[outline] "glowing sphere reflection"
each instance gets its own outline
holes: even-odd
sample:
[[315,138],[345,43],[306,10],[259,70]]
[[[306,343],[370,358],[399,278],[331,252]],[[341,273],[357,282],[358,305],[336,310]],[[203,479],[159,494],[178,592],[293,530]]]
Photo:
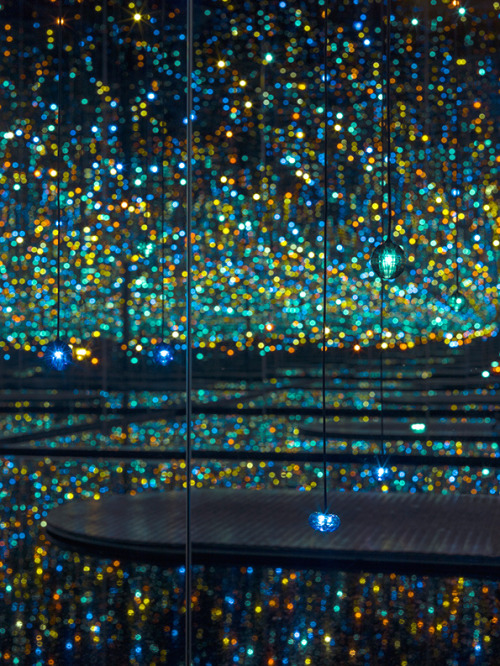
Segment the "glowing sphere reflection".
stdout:
[[406,266],[406,257],[403,248],[389,239],[374,247],[371,257],[371,265],[377,276],[383,279],[393,279],[399,276],[404,270]]
[[314,512],[309,515],[308,521],[310,525],[314,530],[322,532],[332,532],[338,529],[340,525],[340,518],[335,514],[319,512]]
[[138,242],[136,248],[136,252],[139,257],[143,259],[149,259],[155,252],[155,246],[154,242],[150,239],[143,239]]
[[60,371],[64,370],[72,361],[72,349],[68,344],[60,340],[56,340],[49,343],[46,348],[44,355],[44,358],[47,364],[54,369]]
[[167,344],[162,342],[155,345],[153,352],[153,356],[155,363],[164,366],[171,362],[173,358],[173,353],[171,347]]
[[460,312],[466,307],[467,301],[463,293],[456,289],[449,297],[449,304],[452,310],[456,312]]

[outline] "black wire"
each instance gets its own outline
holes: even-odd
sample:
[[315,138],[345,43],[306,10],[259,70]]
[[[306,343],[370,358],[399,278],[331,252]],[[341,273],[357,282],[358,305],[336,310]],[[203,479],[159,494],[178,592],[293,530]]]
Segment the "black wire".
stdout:
[[[144,224],[148,230],[150,229],[149,220],[150,220],[149,213],[150,174],[150,161],[151,137],[149,116],[146,112],[146,149],[145,168],[146,172],[145,177],[145,194],[144,217]],[[149,61],[148,45],[148,41],[146,38],[144,41],[145,46],[144,65],[144,87],[146,94],[146,100],[149,100],[148,93],[149,73],[149,69],[148,65]],[[148,247],[147,230],[144,251],[144,255],[147,259]],[[146,3],[146,10],[150,10]]]
[[60,197],[61,191],[61,171],[62,167],[61,152],[61,116],[62,94],[62,29],[63,23],[62,4],[62,0],[59,0],[58,33],[58,73],[57,102],[57,161],[56,165],[57,169],[57,262],[56,266],[57,294],[57,340],[59,340],[60,334],[60,311],[61,307],[60,302],[60,272],[61,252],[62,230]]
[[[392,233],[392,193],[391,170],[391,116],[390,71],[391,21],[391,0],[387,0],[386,7],[385,48],[385,127],[386,153],[386,181],[388,225],[387,238],[390,241]],[[384,316],[384,295],[385,281],[381,276],[380,301],[380,343],[379,366],[380,398],[380,420],[382,468],[385,464],[386,452],[386,448],[384,436],[384,380],[383,357],[383,338]]]
[[161,158],[161,236],[160,240],[161,246],[160,272],[161,286],[161,341],[163,342],[164,338],[165,324],[165,291],[164,287],[165,245],[165,216],[164,212],[165,202],[165,182],[164,171],[165,149],[165,135],[166,129],[165,127],[162,139]]
[[380,421],[381,447],[382,460],[384,460],[386,455],[386,449],[384,437],[384,383],[383,360],[383,337],[384,315],[384,294],[385,282],[383,278],[381,278],[380,299],[380,335],[379,374],[380,400],[380,412],[381,410]]
[[[18,72],[17,76],[19,89],[19,99],[25,100],[24,89],[24,70],[23,66],[24,50],[24,33],[23,16],[24,0],[20,0],[18,6],[18,35],[19,39],[17,64],[18,66]],[[17,147],[17,155],[19,183],[22,183],[22,174],[24,169],[27,178],[28,170],[22,142],[19,139]],[[15,221],[16,225],[20,225],[20,215],[22,194],[21,193],[21,187],[15,191]],[[26,205],[29,206],[28,197],[26,197]],[[21,106],[25,105],[25,101],[21,101]]]
[[[381,170],[382,172],[387,169],[386,165],[384,161],[386,153],[386,113],[385,74],[381,67],[380,74],[385,78],[380,82],[382,92],[380,97],[382,101],[380,110],[381,114],[380,127],[381,157]],[[388,184],[382,180],[381,187],[381,208],[382,212],[381,223],[381,237],[382,243],[385,239],[384,230],[384,221],[383,210],[384,194]],[[380,23],[382,27],[384,27],[385,15],[384,2],[381,0],[380,9]],[[381,58],[383,59],[385,32],[382,32],[382,41],[380,46]]]
[[390,73],[390,58],[391,36],[391,0],[387,0],[387,8],[385,40],[385,79],[386,123],[386,140],[387,144],[386,157],[387,161],[386,170],[387,175],[386,179],[387,197],[388,231],[387,237],[390,241],[392,233],[392,193],[391,170],[391,96]]
[[186,455],[185,459],[186,471],[186,538],[185,561],[185,588],[186,610],[185,647],[185,666],[191,666],[192,642],[192,623],[191,600],[192,576],[191,509],[191,434],[192,426],[191,422],[192,414],[191,395],[192,373],[192,354],[191,350],[192,340],[191,324],[192,278],[191,274],[192,258],[192,243],[191,238],[192,216],[192,167],[193,151],[192,140],[193,136],[192,121],[193,93],[192,89],[193,67],[193,0],[187,0],[186,69],[187,142],[186,149],[187,162],[186,209],[186,325]]
[[[160,236],[161,250],[160,277],[161,281],[161,341],[164,342],[165,320],[165,304],[164,281],[165,249],[165,210],[165,177],[164,172],[165,150],[166,124],[166,120],[167,116],[166,111],[166,92],[164,88],[162,99],[163,111],[164,118],[163,121],[164,125],[161,137],[161,191],[161,238]],[[165,0],[161,1],[161,29],[164,30],[165,26]]]
[[455,189],[455,208],[456,212],[455,217],[455,257],[456,267],[455,271],[456,283],[456,289],[459,290],[459,216],[459,204],[458,181],[458,161],[459,131],[458,108],[458,70],[457,63],[458,47],[457,42],[458,20],[455,27],[454,36],[454,55],[453,53],[454,61],[455,75],[456,79],[455,84],[455,138],[456,142],[455,155],[454,183]]
[[323,173],[324,199],[324,222],[323,245],[323,319],[322,342],[322,421],[323,443],[323,493],[324,513],[328,511],[327,483],[327,469],[326,420],[326,349],[327,345],[326,334],[327,299],[327,261],[328,239],[327,234],[328,224],[328,77],[327,73],[328,53],[328,9],[326,1],[324,7],[325,16],[324,21],[324,49],[323,53],[324,59],[324,82],[323,86],[324,108],[324,169]]

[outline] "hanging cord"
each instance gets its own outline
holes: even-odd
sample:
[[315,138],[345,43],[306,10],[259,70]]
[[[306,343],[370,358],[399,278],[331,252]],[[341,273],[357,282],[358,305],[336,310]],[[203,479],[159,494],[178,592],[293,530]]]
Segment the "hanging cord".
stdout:
[[[381,171],[387,171],[387,166],[384,160],[384,156],[387,155],[386,126],[386,110],[385,106],[386,102],[385,79],[386,75],[384,71],[384,80],[382,80],[380,85],[381,89],[381,106],[380,111],[381,115],[380,122],[381,161]],[[381,0],[380,9],[380,22],[381,26],[384,26],[385,17],[384,2]],[[381,209],[383,212],[383,207],[384,193],[387,187],[387,175],[386,177],[386,183],[382,181],[381,190]],[[382,214],[381,221],[381,241],[385,241],[384,228],[384,218]],[[385,33],[382,33],[381,54],[383,59]],[[382,72],[380,74],[382,77]]]
[[383,341],[384,319],[384,295],[385,281],[381,277],[380,300],[380,343],[379,366],[379,381],[380,403],[380,408],[381,412],[380,421],[381,451],[382,458],[381,467],[384,467],[385,463],[386,451],[384,427],[384,382],[383,359]]
[[455,84],[455,139],[456,143],[455,152],[455,168],[453,173],[455,202],[455,259],[456,267],[455,271],[456,285],[456,290],[459,291],[459,201],[458,178],[458,167],[459,125],[458,114],[459,116],[458,91],[458,72],[457,63],[458,47],[457,42],[458,18],[454,32],[453,55],[453,63],[455,71],[455,75],[456,79]]
[[[19,88],[19,96],[21,100],[25,100],[24,87],[24,69],[23,65],[24,51],[24,29],[23,20],[24,0],[19,0],[18,7],[18,36],[19,40],[18,51],[18,57],[17,61],[18,69],[17,79]],[[22,145],[22,141],[18,140],[17,150],[18,174],[21,183],[22,181],[22,173],[24,168],[27,181],[29,168]],[[22,198],[21,187],[15,193],[15,223],[18,227],[20,223],[20,212],[22,205]],[[25,202],[27,209],[29,206],[29,199],[27,195]],[[21,101],[21,107],[26,103]]]
[[192,164],[193,154],[192,139],[193,135],[192,120],[193,94],[192,88],[193,66],[193,0],[186,0],[187,8],[186,63],[186,81],[187,130],[186,145],[187,166],[186,203],[186,357],[186,453],[185,457],[186,473],[186,538],[185,561],[185,589],[186,611],[185,646],[185,666],[191,666],[192,642],[192,621],[191,598],[192,576],[191,507],[191,458],[192,414],[191,395],[192,373],[192,337],[191,324],[192,278],[191,274],[192,252],[191,230],[192,226]]
[[165,289],[164,285],[165,247],[165,179],[164,172],[165,150],[166,118],[165,116],[162,138],[161,155],[161,232],[160,242],[161,246],[160,271],[161,287],[161,341],[164,342],[165,324]]
[[[385,50],[385,122],[381,123],[382,131],[382,142],[386,142],[386,178],[387,212],[388,219],[387,230],[387,239],[391,241],[392,231],[392,193],[391,170],[391,105],[390,82],[390,56],[391,34],[391,0],[387,0],[386,5]],[[384,424],[384,379],[383,356],[384,304],[384,297],[385,281],[381,276],[380,301],[380,339],[379,372],[380,410],[380,427],[381,447],[380,447],[382,459],[379,466],[381,469],[385,469],[386,459],[386,450]]]
[[391,35],[391,0],[387,0],[386,32],[385,33],[385,90],[386,112],[386,152],[387,156],[386,175],[387,208],[388,220],[388,226],[387,237],[390,241],[392,234],[392,193],[391,170],[391,153],[392,149],[391,140],[391,97],[390,74],[390,57]]
[[[164,171],[165,153],[165,144],[167,120],[166,107],[166,92],[164,89],[162,97],[163,115],[163,130],[161,134],[161,162],[160,166],[161,172],[161,234],[160,239],[161,249],[160,268],[161,290],[161,342],[164,342],[165,322],[165,289],[164,285],[165,247],[165,179]],[[161,28],[163,31],[165,24],[165,0],[161,1]]]
[[61,209],[60,197],[61,193],[61,173],[62,165],[61,152],[62,148],[61,143],[61,116],[62,94],[62,27],[63,23],[62,6],[62,0],[59,0],[58,9],[59,9],[58,24],[58,76],[57,99],[57,161],[56,165],[57,171],[57,249],[56,269],[57,291],[57,340],[60,340],[60,312],[61,308],[60,289],[60,273],[62,232]]
[[[144,257],[147,258],[149,253],[148,232],[150,228],[149,221],[150,221],[149,210],[150,176],[150,163],[151,137],[149,116],[147,113],[146,118],[146,135],[145,139],[146,147],[145,168],[146,172],[145,176],[145,191],[144,214],[144,226],[146,226],[146,238],[144,248]],[[146,94],[146,100],[149,100],[148,94],[149,74],[149,61],[148,42],[145,38],[144,73],[144,87]],[[146,3],[146,7],[149,15],[149,8]]]
[[328,61],[328,8],[325,1],[324,6],[325,17],[324,20],[324,42],[323,46],[324,66],[323,100],[324,106],[324,168],[323,172],[324,200],[324,222],[323,245],[323,297],[322,301],[323,313],[322,340],[322,423],[323,445],[323,495],[324,513],[327,513],[328,508],[327,493],[327,447],[326,442],[327,438],[326,431],[326,348],[327,344],[326,335],[327,297],[327,262],[328,240],[327,234],[328,224],[328,151],[328,83],[327,65]]

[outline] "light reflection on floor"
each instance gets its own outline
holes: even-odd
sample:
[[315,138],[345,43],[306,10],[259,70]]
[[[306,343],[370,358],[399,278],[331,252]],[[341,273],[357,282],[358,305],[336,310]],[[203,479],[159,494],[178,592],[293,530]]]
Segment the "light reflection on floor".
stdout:
[[[458,664],[492,664],[500,649],[498,618],[500,607],[500,588],[497,581],[330,571],[196,566],[194,578],[193,647],[194,663],[206,666],[237,664],[319,664],[329,660],[348,664],[412,664],[425,663]],[[108,463],[54,463],[47,459],[38,462],[13,459],[2,466],[2,527],[0,589],[2,600],[0,641],[4,663],[31,664],[138,664],[183,663],[183,569],[100,559],[67,551],[49,543],[43,532],[44,516],[53,503],[69,499],[70,487],[82,489],[81,495],[96,496],[111,492],[144,490],[143,478],[155,478],[154,467],[136,464],[129,469]],[[235,466],[234,483],[246,471]],[[157,465],[158,484],[163,478]]]

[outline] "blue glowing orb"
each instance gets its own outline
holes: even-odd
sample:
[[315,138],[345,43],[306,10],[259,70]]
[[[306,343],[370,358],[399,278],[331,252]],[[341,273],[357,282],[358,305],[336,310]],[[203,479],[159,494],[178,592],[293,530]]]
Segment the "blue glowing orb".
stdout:
[[308,521],[311,527],[315,530],[322,532],[332,532],[338,529],[340,525],[340,518],[335,514],[319,512],[314,512],[309,515]]
[[47,364],[52,368],[59,371],[64,370],[72,361],[72,349],[68,344],[60,340],[56,340],[49,343],[45,349],[44,358]]
[[381,466],[378,466],[376,470],[376,476],[379,481],[381,481],[388,477],[389,473],[389,468]]
[[404,270],[406,266],[406,257],[403,248],[389,239],[374,247],[371,257],[371,265],[377,276],[383,279],[393,279],[399,276]]
[[162,342],[154,346],[153,352],[153,358],[155,362],[159,365],[165,366],[171,362],[173,358],[173,353],[171,347],[167,344]]

